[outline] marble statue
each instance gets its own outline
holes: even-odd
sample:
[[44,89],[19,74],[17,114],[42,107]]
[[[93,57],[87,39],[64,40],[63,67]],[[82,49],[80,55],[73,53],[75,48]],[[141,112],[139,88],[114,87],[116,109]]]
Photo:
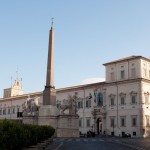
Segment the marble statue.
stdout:
[[65,114],[64,111],[68,109],[69,111],[69,115],[76,115],[77,110],[76,109],[77,105],[76,107],[77,103],[76,105],[78,98],[79,100],[78,94],[76,91],[75,93],[72,97],[72,95],[68,95],[68,100],[65,100],[64,98],[63,102],[60,107],[61,111],[61,114]]
[[38,112],[40,106],[39,101],[39,97],[32,98],[28,97],[24,103],[22,105],[23,110],[23,114],[24,116],[29,115],[36,115]]

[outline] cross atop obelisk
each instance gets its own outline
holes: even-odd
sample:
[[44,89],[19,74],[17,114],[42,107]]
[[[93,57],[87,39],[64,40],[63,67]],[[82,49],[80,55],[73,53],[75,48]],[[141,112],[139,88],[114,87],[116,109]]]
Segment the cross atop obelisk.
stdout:
[[48,53],[47,68],[46,84],[45,88],[43,92],[43,105],[56,105],[56,91],[54,85],[54,32],[53,23],[53,19],[52,17],[52,22],[50,31],[49,32],[49,38]]

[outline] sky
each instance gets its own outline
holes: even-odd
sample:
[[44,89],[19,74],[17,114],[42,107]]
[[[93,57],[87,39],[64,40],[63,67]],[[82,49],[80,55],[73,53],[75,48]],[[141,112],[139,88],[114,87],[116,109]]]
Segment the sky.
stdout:
[[150,58],[150,0],[43,0],[14,0],[12,1],[7,0],[3,1],[0,1],[0,97],[3,97],[3,89],[11,87],[11,76],[13,83],[17,76],[16,72],[18,69],[18,76],[20,80],[22,77],[22,83],[25,94],[43,91],[46,83],[46,69],[47,61],[49,32],[51,25],[51,18],[54,17],[55,47],[55,85],[56,89],[83,84],[83,81],[86,81],[92,78],[98,80],[105,78],[105,69],[103,65],[105,63],[133,55],[139,55]]

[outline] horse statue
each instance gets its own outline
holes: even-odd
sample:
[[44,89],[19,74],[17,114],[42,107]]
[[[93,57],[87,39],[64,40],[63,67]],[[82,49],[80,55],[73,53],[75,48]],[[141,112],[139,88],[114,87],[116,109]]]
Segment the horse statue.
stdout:
[[32,112],[34,112],[38,111],[40,106],[39,101],[39,97],[34,97],[36,98],[32,99],[31,104]]
[[68,95],[68,100],[65,100],[64,98],[62,105],[60,106],[61,112],[61,114],[65,114],[64,111],[68,109],[69,111],[69,115],[75,115],[77,111],[76,110],[76,102],[79,98],[78,99],[78,94],[76,91],[75,93],[72,97],[72,95]]
[[23,113],[24,116],[29,115],[35,115],[38,111],[40,106],[39,101],[39,97],[32,98],[31,99],[29,95],[28,97],[22,105]]

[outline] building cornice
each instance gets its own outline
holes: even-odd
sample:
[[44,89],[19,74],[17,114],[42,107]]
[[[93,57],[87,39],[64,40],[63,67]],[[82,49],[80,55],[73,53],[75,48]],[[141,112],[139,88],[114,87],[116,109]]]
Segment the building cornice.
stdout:
[[[136,79],[132,79],[120,81],[114,82],[109,83],[105,82],[92,83],[92,84],[83,85],[68,87],[64,88],[56,89],[56,93],[60,93],[67,92],[83,90],[91,88],[99,88],[101,86],[105,87],[110,86],[114,86],[124,84],[126,84],[138,82],[143,82],[141,81],[145,82],[150,83],[150,80],[142,78],[138,78]],[[13,100],[17,100],[24,99],[28,98],[29,95],[31,98],[37,96],[43,96],[43,92],[37,92],[35,93],[30,93],[22,95],[15,96],[7,98],[0,98],[0,102],[4,102]]]
[[129,57],[128,57],[114,61],[103,64],[105,66],[114,64],[128,61],[138,59],[142,59],[150,62],[150,59],[147,58],[142,56],[131,56]]
[[37,92],[35,93],[24,94],[22,95],[14,96],[6,98],[0,98],[0,102],[4,102],[14,100],[26,99],[27,98],[30,96],[31,98],[37,96],[42,96],[43,94],[43,92]]
[[56,92],[59,93],[66,91],[80,90],[82,90],[86,88],[87,89],[88,88],[92,88],[96,87],[100,85],[104,85],[106,83],[104,82],[99,82],[90,84],[83,85],[75,86],[63,88],[57,89]]
[[131,79],[119,81],[109,83],[105,83],[105,86],[113,86],[117,85],[126,84],[138,82],[141,82],[142,80],[142,78],[137,78],[135,79]]

